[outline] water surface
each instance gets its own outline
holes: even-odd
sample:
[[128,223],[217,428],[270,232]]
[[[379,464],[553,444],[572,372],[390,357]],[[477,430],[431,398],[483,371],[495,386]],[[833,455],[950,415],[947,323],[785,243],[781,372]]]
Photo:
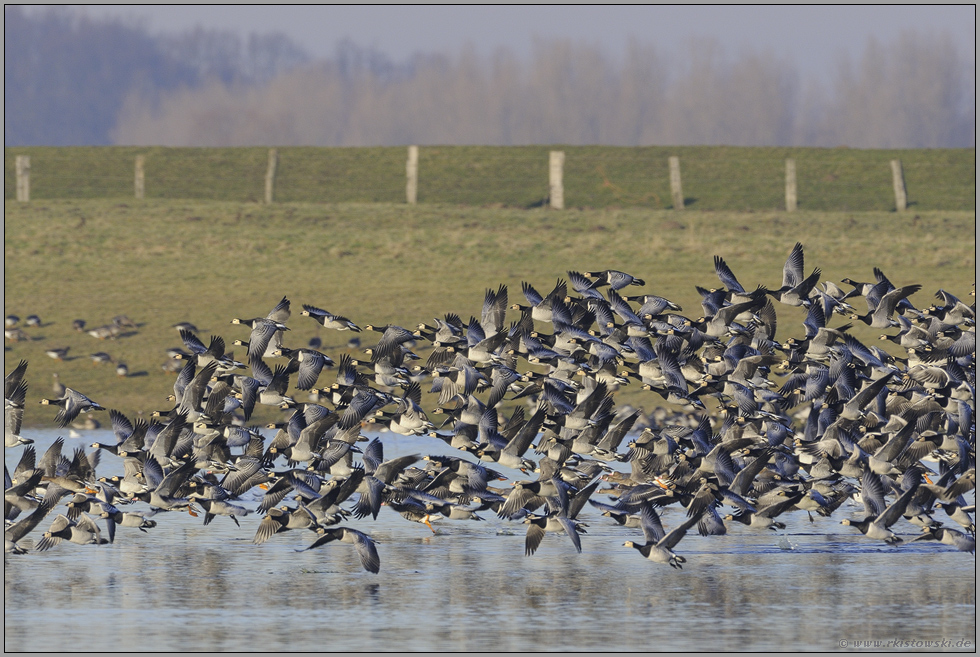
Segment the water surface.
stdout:
[[[5,651],[396,651],[481,651],[840,650],[841,641],[971,641],[968,651],[976,649],[975,556],[935,543],[917,542],[895,547],[867,539],[839,521],[860,512],[847,504],[832,517],[810,523],[804,512],[786,515],[787,529],[777,532],[731,526],[727,536],[702,537],[690,532],[675,549],[688,560],[682,571],[647,561],[622,542],[643,539],[641,530],[621,528],[587,505],[580,518],[589,525],[579,555],[565,535],[547,535],[535,555],[524,556],[524,526],[484,513],[485,522],[438,520],[436,534],[384,507],[377,520],[350,521],[377,541],[382,563],[378,576],[363,570],[352,547],[336,543],[300,553],[315,537],[307,530],[288,531],[259,546],[250,543],[261,518],[248,515],[237,528],[229,518],[218,517],[208,526],[185,513],[158,513],[158,526],[146,533],[119,526],[114,545],[81,546],[65,542],[47,552],[5,556]],[[449,453],[439,440],[383,435],[386,458],[404,453]],[[111,432],[87,432],[83,440],[67,439],[63,453],[98,440],[111,443]],[[99,474],[121,472],[121,461],[105,453]],[[33,431],[40,456],[57,434]],[[683,519],[680,510],[666,509],[662,519],[669,528]],[[902,519],[893,529],[908,539],[918,532]],[[8,468],[20,457],[21,448],[4,450]]]

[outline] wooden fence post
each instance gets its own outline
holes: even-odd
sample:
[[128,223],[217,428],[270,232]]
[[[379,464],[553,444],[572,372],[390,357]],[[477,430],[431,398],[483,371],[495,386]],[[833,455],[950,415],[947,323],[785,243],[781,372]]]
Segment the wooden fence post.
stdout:
[[786,159],[785,166],[785,203],[787,212],[793,212],[797,210],[797,183],[795,161],[794,159]]
[[905,211],[907,207],[907,196],[903,168],[900,160],[892,160],[891,165],[895,198],[896,210],[900,212]]
[[265,203],[270,205],[273,201],[274,183],[276,173],[278,158],[277,149],[269,149],[268,158],[268,165],[265,180]]
[[674,210],[680,210],[684,209],[684,198],[682,190],[679,159],[676,155],[669,157],[669,169],[671,193]]
[[28,202],[30,199],[30,157],[25,155],[18,155],[16,158],[16,200],[20,202]]
[[134,188],[135,198],[142,200],[145,196],[145,176],[144,171],[145,155],[136,155],[135,160],[135,167]]
[[418,154],[419,150],[417,145],[412,145],[408,147],[408,157],[406,165],[406,202],[413,205],[417,203],[418,169]]
[[564,151],[551,151],[549,155],[549,189],[550,207],[554,209],[564,209],[563,168],[565,156]]

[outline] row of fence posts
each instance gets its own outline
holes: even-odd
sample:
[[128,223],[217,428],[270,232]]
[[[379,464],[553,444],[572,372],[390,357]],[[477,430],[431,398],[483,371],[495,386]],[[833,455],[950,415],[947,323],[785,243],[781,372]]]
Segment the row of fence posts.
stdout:
[[[564,197],[563,174],[565,155],[564,151],[550,151],[549,156],[549,206],[554,209],[564,209]],[[408,157],[406,165],[406,200],[408,204],[416,204],[418,191],[418,164],[419,146],[408,146]],[[30,156],[18,155],[16,159],[16,201],[27,202],[30,198]],[[668,160],[671,197],[674,210],[682,210],[685,204],[681,180],[680,161],[677,156],[670,156]],[[787,159],[785,163],[785,209],[790,212],[797,211],[797,187],[795,159]],[[891,166],[896,209],[903,212],[907,207],[907,195],[901,160],[891,160]],[[275,180],[279,157],[277,149],[269,149],[264,198],[267,205],[273,202]],[[135,180],[134,184],[135,198],[142,200],[145,196],[145,156],[138,154],[135,158]]]

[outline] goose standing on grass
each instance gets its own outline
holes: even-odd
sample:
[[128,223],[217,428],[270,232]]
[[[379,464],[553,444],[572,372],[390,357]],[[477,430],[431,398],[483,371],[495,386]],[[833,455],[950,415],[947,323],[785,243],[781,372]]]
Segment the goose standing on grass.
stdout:
[[50,348],[45,350],[45,354],[51,358],[55,360],[62,361],[67,357],[70,347],[58,347],[56,348]]
[[31,339],[27,334],[27,333],[18,327],[7,327],[5,330],[5,338],[13,342],[30,341]]
[[52,376],[53,380],[52,387],[52,391],[58,398],[64,397],[67,388],[64,384],[60,382],[59,373],[53,373]]
[[124,328],[137,329],[139,325],[125,314],[114,316],[111,321],[113,326],[115,326],[121,329]]
[[98,352],[90,354],[90,358],[95,365],[107,363],[112,363],[114,360],[111,355],[105,352]]
[[103,325],[86,331],[86,333],[95,338],[100,340],[115,339],[121,332],[121,328],[115,325]]

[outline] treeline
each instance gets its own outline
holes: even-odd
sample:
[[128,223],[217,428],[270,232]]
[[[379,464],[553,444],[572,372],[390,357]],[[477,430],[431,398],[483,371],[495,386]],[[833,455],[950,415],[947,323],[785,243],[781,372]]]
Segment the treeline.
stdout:
[[[468,49],[456,54],[421,54],[397,64],[379,52],[344,42],[330,59],[314,61],[282,34],[243,40],[230,33],[198,31],[170,37],[152,37],[139,26],[79,19],[63,9],[33,16],[15,8],[6,10],[6,145],[74,143],[177,146],[474,144],[497,145],[540,144],[806,146],[877,148],[975,147],[975,83],[973,63],[964,58],[947,35],[909,32],[887,43],[870,41],[857,62],[841,57],[828,84],[800,76],[794,65],[768,53],[746,51],[730,58],[712,41],[694,41],[685,52],[667,53],[644,43],[632,42],[618,58],[592,46],[564,41],[540,41],[526,62],[505,49],[485,58]],[[88,47],[113,59],[98,78],[73,53]],[[37,82],[37,58],[77,67],[77,75],[56,76],[43,66],[48,83]],[[28,28],[15,35],[21,47],[12,46],[11,32],[18,24]],[[49,38],[53,25],[62,32],[59,39]],[[34,29],[34,41],[23,35]],[[21,52],[37,52],[33,60]]]
[[203,88],[209,84],[255,86],[265,84],[283,72],[310,60],[305,51],[282,34],[253,35],[245,40],[230,32],[198,29],[170,36],[152,36],[144,26],[116,19],[92,19],[67,7],[51,7],[29,13],[19,6],[6,6],[4,14],[5,42],[5,145],[108,145],[127,99],[139,98],[141,102],[158,103],[179,89]]

